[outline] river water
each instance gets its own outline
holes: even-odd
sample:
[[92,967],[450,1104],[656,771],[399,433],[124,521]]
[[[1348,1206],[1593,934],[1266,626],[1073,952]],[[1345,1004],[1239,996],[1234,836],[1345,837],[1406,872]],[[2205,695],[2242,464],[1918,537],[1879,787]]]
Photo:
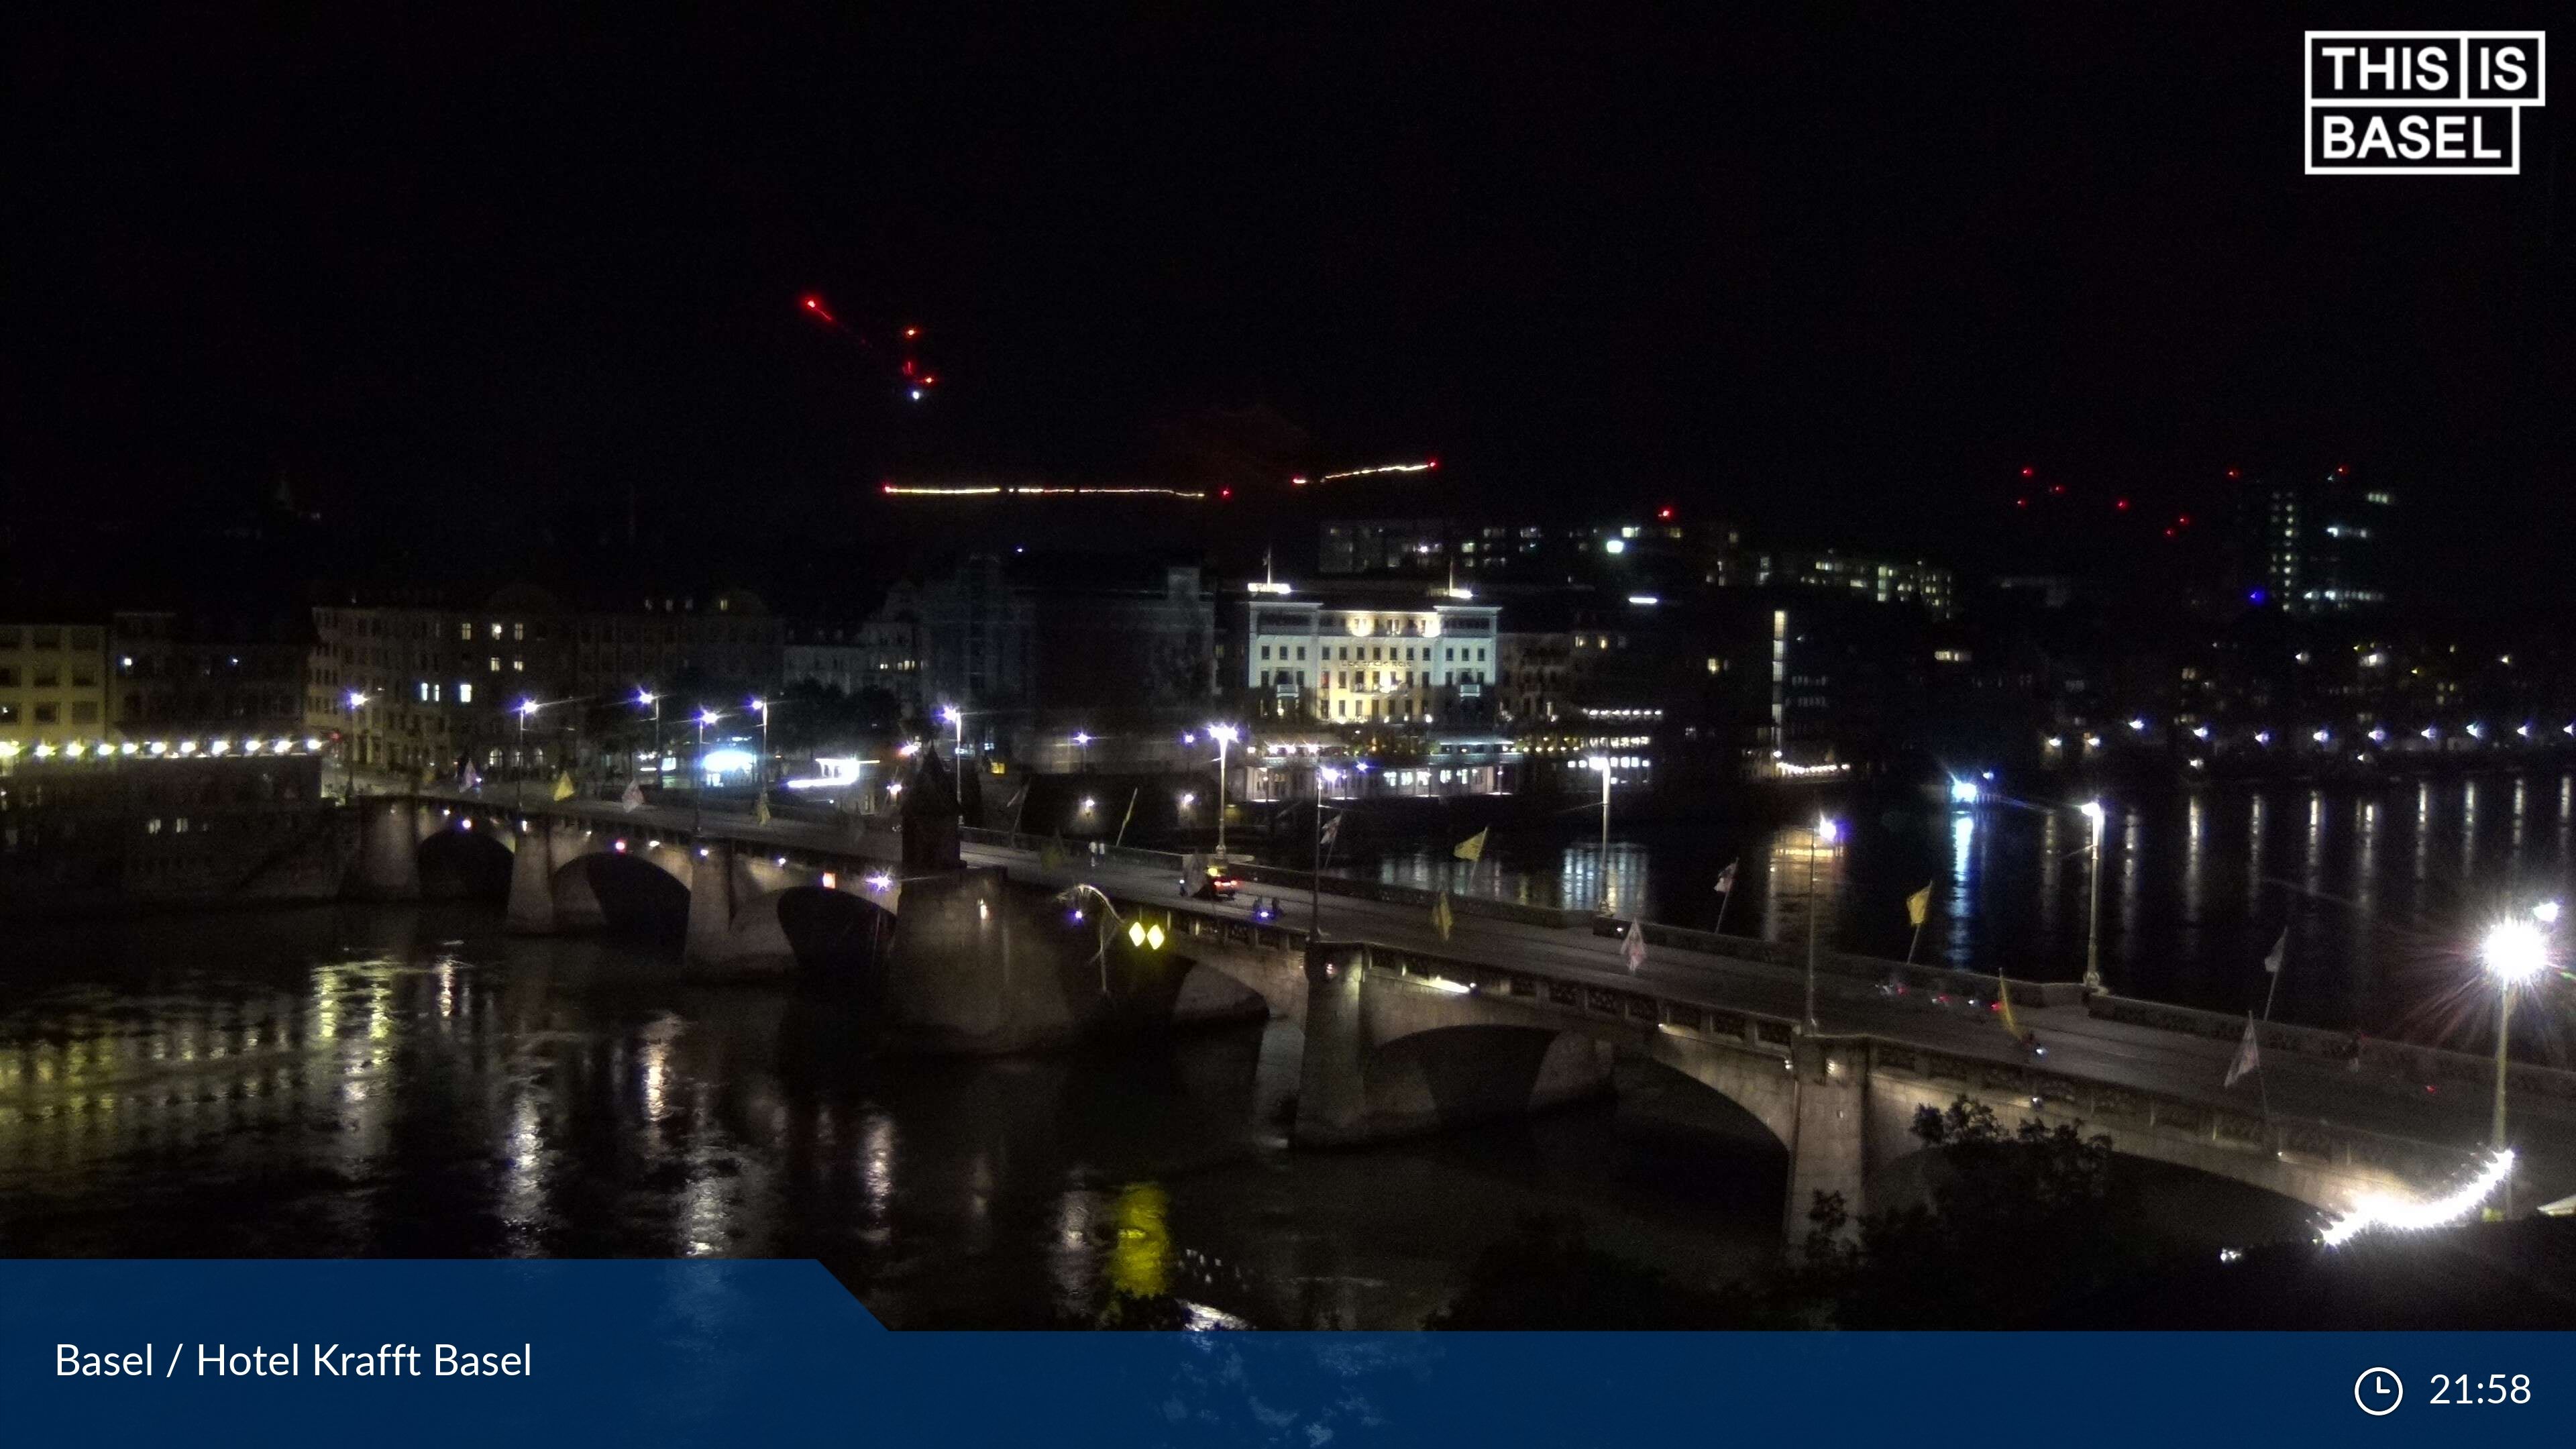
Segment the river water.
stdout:
[[[2544,899],[2569,900],[2576,775],[2556,772],[2396,782],[2385,786],[2234,785],[2106,797],[2099,908],[2100,969],[2114,991],[2224,1011],[2262,1010],[2271,980],[2261,963],[2287,932],[2275,1014],[2284,1020],[2490,1048],[2491,993],[2478,983],[2470,950],[2489,921]],[[2043,980],[2079,980],[2086,960],[2092,826],[2068,801],[1990,797],[1973,808],[1866,808],[1820,796],[1842,837],[1823,849],[1810,820],[1783,825],[1721,819],[1625,828],[1614,809],[1605,889],[1617,913],[1708,929],[1769,939],[1803,943],[1811,918],[1822,942],[1847,950]],[[1574,814],[1557,830],[1495,831],[1479,864],[1454,860],[1450,840],[1358,841],[1342,872],[1387,882],[1583,907],[1600,900],[1605,884],[1596,815]],[[2516,1052],[2558,1057],[2566,1046],[2553,1024],[2535,1012],[2516,1023]],[[1929,885],[1932,896],[1919,943],[1908,923],[1907,896]],[[1731,900],[1712,888],[1728,862],[1738,866]]]
[[12,929],[0,965],[0,1256],[812,1256],[896,1326],[1036,1326],[1090,1317],[1113,1288],[1165,1293],[1260,1326],[1411,1327],[1453,1293],[1473,1256],[1530,1211],[1580,1213],[1598,1245],[1712,1284],[1750,1273],[1777,1250],[1787,1160],[1706,1096],[1654,1080],[1625,1081],[1622,1101],[1357,1153],[1289,1152],[1280,1122],[1296,1083],[1299,1036],[1283,1024],[1208,1032],[1113,1053],[977,1062],[880,1059],[856,1050],[855,1006],[793,984],[691,985],[663,942],[505,937],[492,905],[327,908]]

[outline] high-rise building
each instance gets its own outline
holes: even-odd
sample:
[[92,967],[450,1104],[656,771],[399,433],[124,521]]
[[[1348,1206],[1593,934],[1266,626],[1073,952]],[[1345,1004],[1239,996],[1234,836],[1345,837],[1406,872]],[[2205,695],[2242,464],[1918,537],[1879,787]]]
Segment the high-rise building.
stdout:
[[2345,466],[2322,475],[2294,482],[2251,481],[2240,498],[2234,568],[2248,604],[2278,608],[2291,615],[2330,615],[2372,611],[2390,602],[2384,559],[2396,501],[2391,489],[2356,481]]

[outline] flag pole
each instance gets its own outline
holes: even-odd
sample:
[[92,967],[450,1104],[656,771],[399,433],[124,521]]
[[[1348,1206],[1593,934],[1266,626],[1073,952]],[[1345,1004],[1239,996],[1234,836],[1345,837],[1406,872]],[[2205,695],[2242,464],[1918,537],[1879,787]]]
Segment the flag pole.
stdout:
[[1726,914],[1731,902],[1733,892],[1731,888],[1721,892],[1721,905],[1712,934],[1723,935],[1723,924]]
[[1910,966],[1914,960],[1922,929],[1922,923],[1918,920],[1913,928],[1905,961]]

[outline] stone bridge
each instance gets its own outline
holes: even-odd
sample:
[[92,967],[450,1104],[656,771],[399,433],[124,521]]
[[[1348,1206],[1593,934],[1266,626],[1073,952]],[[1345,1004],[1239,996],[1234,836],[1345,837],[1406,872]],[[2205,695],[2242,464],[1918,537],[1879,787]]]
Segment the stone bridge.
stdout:
[[1868,1207],[1871,1183],[1922,1146],[1910,1129],[1917,1110],[1967,1100],[1989,1106],[2001,1121],[2079,1122],[2124,1154],[2209,1172],[2335,1213],[2370,1192],[2405,1197],[2456,1179],[2474,1166],[2470,1153],[2316,1122],[2261,1117],[2014,1063],[1942,1051],[1869,1034],[1806,1035],[1797,1022],[1643,988],[1578,981],[1359,942],[1330,942],[1296,952],[1286,939],[1263,951],[1239,924],[1185,919],[1182,951],[1277,1000],[1284,970],[1303,976],[1305,1049],[1294,1136],[1300,1144],[1342,1146],[1431,1131],[1561,1103],[1606,1090],[1615,1053],[1629,1052],[1663,1065],[1723,1097],[1766,1127],[1791,1160],[1783,1229],[1798,1238],[1815,1192],[1839,1192],[1855,1217]]

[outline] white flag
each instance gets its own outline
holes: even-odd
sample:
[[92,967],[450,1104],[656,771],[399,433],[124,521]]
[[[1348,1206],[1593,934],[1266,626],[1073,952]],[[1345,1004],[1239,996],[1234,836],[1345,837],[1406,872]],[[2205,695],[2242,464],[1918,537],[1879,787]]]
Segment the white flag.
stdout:
[[1641,922],[1632,921],[1623,943],[1622,955],[1632,973],[1640,969],[1646,960],[1646,945],[1642,937]]
[[2266,972],[2277,975],[2281,970],[2285,957],[2287,938],[2287,931],[2285,927],[2271,952],[2263,959]]
[[620,798],[621,808],[630,812],[644,805],[644,798],[640,789],[640,782],[630,781]]
[[2222,1086],[2230,1089],[2243,1077],[2259,1069],[2259,1049],[2256,1024],[2250,1011],[2239,1051],[2232,1061]]

